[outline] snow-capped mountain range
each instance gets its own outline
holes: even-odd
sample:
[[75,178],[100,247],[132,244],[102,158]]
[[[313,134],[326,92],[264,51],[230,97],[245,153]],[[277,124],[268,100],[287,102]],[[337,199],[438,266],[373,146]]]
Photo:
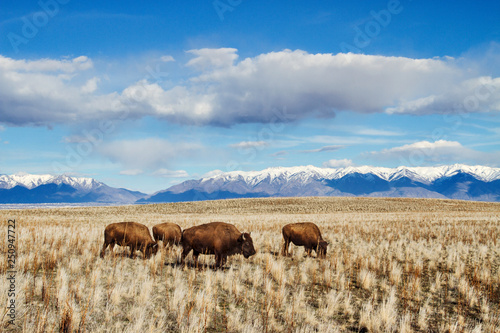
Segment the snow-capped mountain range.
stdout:
[[282,179],[288,181],[294,180],[299,181],[306,181],[311,178],[338,179],[342,178],[349,174],[357,173],[362,174],[371,174],[387,181],[393,181],[406,176],[412,180],[427,183],[431,183],[439,178],[453,176],[459,173],[467,173],[479,180],[487,182],[500,179],[500,168],[493,168],[482,166],[471,166],[457,164],[449,166],[427,167],[405,167],[391,168],[366,166],[339,168],[321,168],[313,166],[283,167],[268,168],[261,171],[237,171],[222,173],[209,177],[200,179],[202,183],[221,179],[225,181],[231,181],[243,178],[248,185],[255,185],[268,178],[272,181],[276,179]]
[[0,204],[66,203],[87,203],[91,202],[100,203],[133,203],[137,200],[147,196],[143,193],[119,188],[110,187],[103,183],[99,182],[92,178],[82,177],[74,177],[66,175],[61,175],[55,176],[46,174],[44,175],[36,175],[24,173],[18,173],[13,175],[0,175]]
[[82,177],[73,177],[65,175],[61,175],[55,176],[47,174],[41,175],[36,175],[24,173],[19,173],[11,175],[0,175],[0,189],[10,189],[16,186],[23,186],[29,189],[32,189],[41,185],[52,183],[55,184],[66,184],[80,190],[91,190],[103,186],[104,184],[92,178]]
[[482,166],[457,165],[430,167],[406,167],[390,168],[363,166],[359,167],[335,168],[320,168],[312,166],[286,167],[269,168],[261,171],[236,171],[217,174],[197,180],[189,180],[148,197],[140,200],[140,202],[166,202],[245,197],[290,196],[369,196],[446,198],[472,200],[500,201],[500,168],[494,168]]
[[211,176],[195,180],[188,180],[148,196],[144,193],[111,187],[92,178],[66,176],[34,175],[23,173],[11,175],[0,175],[0,204],[34,203],[147,203],[209,200],[233,198],[301,196],[349,196],[433,198],[475,200],[500,202],[500,168],[456,164],[447,166],[429,167],[408,167],[388,168],[367,166],[340,168],[322,168],[311,166],[285,167],[268,168],[261,171],[212,172]]

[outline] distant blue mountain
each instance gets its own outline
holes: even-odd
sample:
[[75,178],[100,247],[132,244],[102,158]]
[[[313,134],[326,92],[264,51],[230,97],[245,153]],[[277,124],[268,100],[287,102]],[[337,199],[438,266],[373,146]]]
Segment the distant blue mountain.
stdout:
[[152,196],[146,199],[144,198],[140,199],[135,203],[151,203],[174,202],[197,201],[212,200],[225,199],[246,198],[269,197],[264,193],[252,193],[240,194],[232,192],[226,191],[217,191],[209,193],[197,191],[198,190],[190,190],[180,193],[175,193],[168,191],[162,192]]
[[477,198],[492,198],[492,201],[499,201],[500,193],[500,180],[494,180],[490,182],[485,182],[477,179],[471,175],[463,172],[449,177],[444,177],[436,180],[435,182],[428,186],[429,190],[442,194],[448,198],[457,199],[465,199],[465,200]]
[[[76,191],[76,189],[68,185],[64,184],[56,185],[58,184],[47,184],[45,185],[41,185],[35,188],[31,189],[21,186],[16,186],[10,189],[0,189],[0,203],[46,203],[67,202],[75,202],[75,199],[71,197]],[[66,199],[71,198],[70,201]]]
[[195,180],[189,180],[139,200],[139,203],[192,201],[237,198],[265,197],[302,196],[357,196],[380,197],[403,197],[456,199],[500,202],[500,169],[480,166],[452,165],[450,166],[412,168],[408,167],[390,168],[362,167],[354,167],[335,169],[319,168],[311,166],[284,168],[271,168],[260,171],[243,172],[239,171],[218,174],[214,176]]
[[82,178],[66,176],[34,175],[26,174],[8,176],[4,175],[0,176],[0,204],[28,204],[53,203],[133,203],[147,195],[143,193],[119,188],[113,188],[106,185],[91,178]]
[[367,195],[374,192],[379,192],[386,191],[390,190],[390,182],[380,178],[377,176],[369,173],[367,174],[363,174],[356,172],[354,172],[337,179],[324,179],[324,181],[328,186],[341,192],[346,193],[352,194],[357,196],[362,195]]

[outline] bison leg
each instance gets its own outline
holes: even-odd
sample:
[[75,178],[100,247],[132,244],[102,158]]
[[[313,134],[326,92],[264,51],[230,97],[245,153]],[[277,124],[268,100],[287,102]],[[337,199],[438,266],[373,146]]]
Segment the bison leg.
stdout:
[[134,259],[135,257],[135,253],[136,249],[135,245],[130,245],[130,253],[129,258]]
[[312,248],[308,247],[305,247],[305,251],[307,256],[311,257],[312,255]]
[[200,254],[201,253],[193,249],[193,256],[195,267],[198,267],[198,258]]
[[318,247],[313,247],[311,251],[314,250],[316,254],[316,257],[320,257],[320,253],[318,251]]
[[173,243],[169,241],[167,242],[164,241],[164,246],[169,254],[171,252],[173,251]]
[[147,253],[147,246],[145,243],[144,245],[139,248],[139,249],[143,254],[143,259],[147,259],[148,258]]
[[183,246],[183,251],[181,255],[181,264],[184,263],[185,257],[188,255],[192,248],[186,245]]
[[288,256],[289,244],[290,244],[289,239],[286,239],[285,237],[285,239],[282,251],[282,255],[284,256]]
[[100,253],[100,257],[103,258],[104,258],[105,252],[106,249],[108,245],[106,241],[105,241],[103,245],[102,249]]
[[226,261],[226,256],[225,256],[221,254],[217,254],[215,255],[216,263],[216,267],[218,268],[222,268]]
[[101,258],[103,258],[105,254],[105,251],[109,244],[110,246],[111,244],[110,251],[112,252],[114,246],[116,241],[114,238],[106,233],[105,232],[104,238],[104,242],[100,255]]
[[110,254],[112,254],[112,256],[114,256],[114,252],[113,251],[114,247],[116,244],[114,241],[109,244]]
[[116,243],[114,240],[105,240],[104,244],[103,245],[102,249],[100,253],[100,257],[103,258],[104,258],[105,254],[105,251],[109,244],[110,248],[110,253],[113,254],[113,250]]

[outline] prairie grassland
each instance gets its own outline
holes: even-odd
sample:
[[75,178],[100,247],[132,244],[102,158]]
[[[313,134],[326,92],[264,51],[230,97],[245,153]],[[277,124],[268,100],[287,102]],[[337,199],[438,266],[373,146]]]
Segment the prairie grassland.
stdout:
[[[0,296],[4,305],[7,301],[7,219],[16,219],[17,254],[16,269],[16,327],[8,326],[5,307],[0,308],[1,327],[24,332],[167,332],[496,332],[500,332],[500,204],[426,199],[326,198],[281,198],[277,199],[252,199],[136,206],[11,210],[0,211],[1,220]],[[235,224],[239,230],[251,232],[257,254],[246,260],[239,254],[229,258],[225,270],[213,270],[214,256],[200,256],[201,270],[191,267],[192,257],[188,256],[186,266],[176,265],[181,248],[166,249],[149,259],[143,259],[140,253],[135,261],[126,257],[128,250],[117,246],[112,254],[108,248],[104,259],[98,258],[106,224],[120,221],[136,221],[148,226],[167,221],[177,223],[183,228],[212,221],[225,221]],[[283,241],[281,231],[283,224],[309,220],[319,226],[325,239],[330,243],[326,259],[304,257],[304,249],[292,245],[290,257],[279,256]]]

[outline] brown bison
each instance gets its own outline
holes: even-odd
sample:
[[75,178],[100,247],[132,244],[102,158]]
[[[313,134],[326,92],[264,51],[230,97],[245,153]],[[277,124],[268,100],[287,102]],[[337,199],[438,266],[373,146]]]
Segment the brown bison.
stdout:
[[106,226],[104,233],[104,243],[99,257],[103,258],[105,254],[105,251],[108,245],[111,245],[110,249],[112,252],[115,245],[126,246],[130,246],[130,258],[135,258],[135,250],[140,250],[143,254],[145,258],[149,258],[152,254],[156,254],[158,250],[158,245],[152,238],[147,227],[142,224],[134,222],[121,222],[117,223],[113,223]]
[[286,225],[282,228],[282,232],[284,240],[284,245],[282,253],[284,256],[288,255],[289,244],[291,242],[297,246],[304,246],[307,255],[311,256],[311,250],[315,250],[318,257],[325,257],[327,250],[328,243],[322,239],[321,233],[318,227],[314,223],[308,222],[303,222],[301,223],[295,223]]
[[244,258],[248,258],[256,253],[254,248],[252,239],[249,233],[242,233],[233,225],[222,222],[213,222],[189,228],[183,231],[181,242],[183,249],[181,259],[182,263],[192,249],[193,251],[193,256],[196,266],[199,254],[215,254],[216,265],[221,268],[226,262],[228,256],[236,254],[243,254]]
[[172,223],[166,222],[153,226],[153,238],[158,242],[162,239],[164,246],[170,245],[179,245],[182,235],[182,231],[179,225]]

